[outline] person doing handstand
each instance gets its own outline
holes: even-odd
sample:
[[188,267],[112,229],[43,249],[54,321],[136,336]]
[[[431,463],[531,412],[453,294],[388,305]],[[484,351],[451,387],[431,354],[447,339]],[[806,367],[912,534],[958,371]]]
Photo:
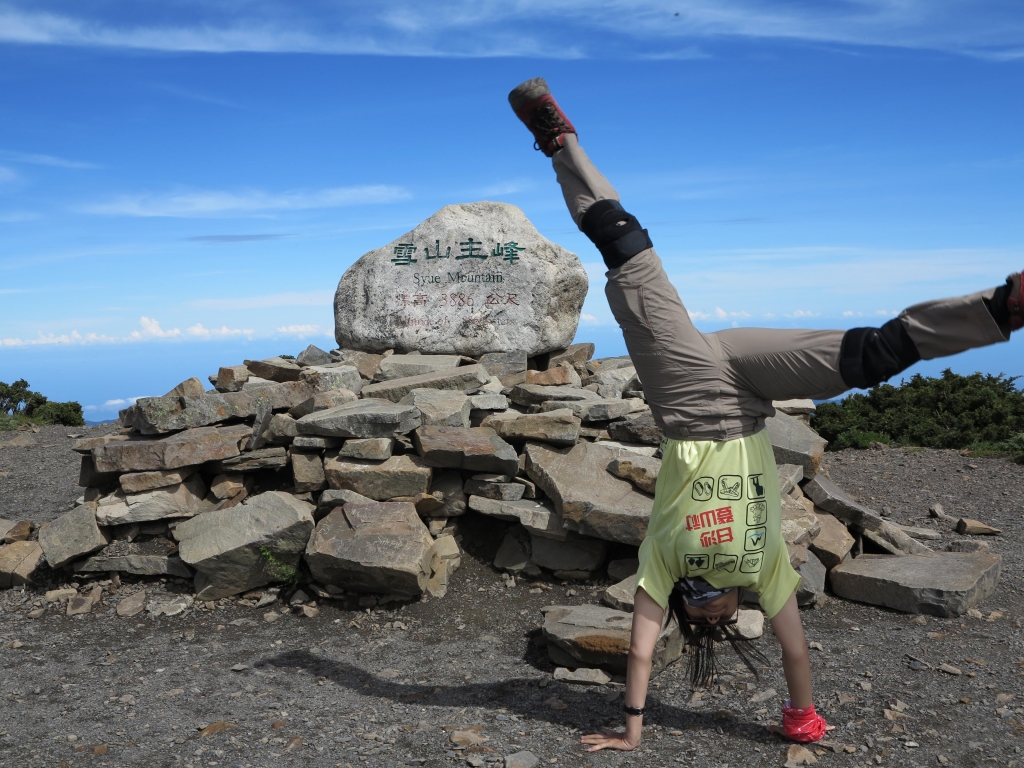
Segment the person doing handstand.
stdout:
[[[780,645],[790,700],[782,705],[782,732],[796,742],[820,741],[828,726],[814,708],[809,657],[795,594],[801,578],[792,568],[781,534],[781,499],[773,450],[765,429],[765,419],[775,414],[772,401],[801,398],[830,399],[852,388],[871,388],[917,362],[1009,340],[1010,332],[1024,326],[1022,274],[1011,275],[1004,285],[968,295],[916,304],[878,328],[826,330],[729,329],[707,334],[698,332],[664,270],[646,229],[619,203],[619,195],[579,146],[576,130],[554,100],[543,77],[523,82],[508,95],[513,110],[535,136],[535,147],[550,158],[574,223],[598,248],[608,268],[605,292],[656,422],[663,433],[662,462],[646,537],[640,548],[625,695],[626,729],[585,735],[581,740],[592,751],[609,748],[631,751],[639,745],[653,652],[668,609],[691,647],[691,685],[709,685],[714,676],[714,638],[722,631],[729,640],[742,589],[756,592]],[[749,668],[753,652],[733,642]]]

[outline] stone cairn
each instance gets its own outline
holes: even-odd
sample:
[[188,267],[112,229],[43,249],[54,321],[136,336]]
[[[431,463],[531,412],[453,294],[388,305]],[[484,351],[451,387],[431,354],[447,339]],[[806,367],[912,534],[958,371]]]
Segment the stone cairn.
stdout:
[[[662,438],[629,357],[593,359],[593,344],[571,344],[587,285],[577,257],[541,239],[516,208],[484,203],[446,208],[391,245],[365,255],[343,276],[336,299],[340,347],[328,353],[311,345],[295,358],[278,357],[219,368],[210,391],[194,377],[161,397],[143,398],[122,413],[120,431],[76,441],[85,492],[73,509],[35,531],[30,521],[0,521],[0,588],[33,583],[47,567],[85,575],[132,574],[193,580],[195,596],[181,595],[176,606],[150,605],[150,612],[179,613],[194,603],[237,596],[255,606],[274,601],[271,584],[302,585],[304,600],[291,598],[297,609],[315,616],[308,594],[363,607],[444,595],[462,556],[458,522],[467,514],[491,518],[508,528],[493,564],[510,582],[519,577],[570,581],[612,577],[602,605],[547,607],[543,630],[551,660],[586,682],[625,670],[638,548],[651,512]],[[782,529],[792,564],[802,576],[797,599],[805,607],[819,606],[830,589],[835,595],[911,613],[958,616],[993,592],[1001,558],[986,551],[933,552],[918,539],[937,538],[935,532],[896,525],[854,500],[818,471],[826,442],[807,426],[811,401],[791,401],[767,421],[782,491]],[[401,294],[399,312],[420,310],[427,320],[368,326],[371,342],[359,348],[345,345],[357,323],[347,316],[364,295],[370,313],[396,312],[381,304],[398,268],[421,269],[417,283],[430,284],[423,276],[467,275],[442,262],[447,232],[470,221],[453,239],[455,249],[494,239],[492,258],[508,265],[472,274],[499,275],[503,302],[494,316],[482,310],[499,291],[447,293],[441,306],[432,294]],[[560,315],[553,301],[517,282],[517,263],[545,250],[569,307]],[[432,323],[449,336],[455,354],[426,354],[408,347]],[[682,653],[680,633],[669,623],[658,644],[656,670]],[[99,597],[96,586],[87,596],[68,589],[68,613],[88,612]],[[760,611],[744,609],[738,627],[745,636],[757,637],[764,626]],[[117,613],[131,616],[146,607],[124,599]],[[475,347],[497,344],[514,352],[475,352]],[[421,239],[433,263],[416,261]],[[474,238],[489,220],[498,228]],[[390,341],[405,353],[380,348]]]

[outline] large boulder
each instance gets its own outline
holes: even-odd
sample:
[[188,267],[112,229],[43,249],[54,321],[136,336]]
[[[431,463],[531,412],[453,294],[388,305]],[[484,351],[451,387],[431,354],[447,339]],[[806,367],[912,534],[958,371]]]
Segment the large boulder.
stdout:
[[827,442],[800,420],[778,411],[775,416],[767,419],[765,423],[772,446],[777,464],[796,464],[802,467],[805,478],[813,478],[818,472]]
[[459,367],[461,360],[461,355],[432,355],[417,354],[413,355],[395,354],[381,360],[374,377],[378,381],[382,381],[438,372]]
[[519,208],[505,203],[481,202],[446,206],[410,232],[381,248],[366,253],[341,277],[335,297],[335,333],[339,346],[382,352],[386,350],[477,356],[490,352],[521,349],[531,356],[566,347],[574,337],[589,282],[579,258],[541,236]]
[[179,484],[140,493],[126,494],[120,490],[100,501],[95,514],[96,521],[101,525],[109,526],[152,521],[168,518],[192,517],[203,510],[203,502],[207,489],[200,475],[196,474]]
[[0,548],[0,589],[7,589],[14,586],[31,584],[44,559],[43,550],[36,541],[16,541]]
[[184,562],[197,570],[195,586],[198,599],[211,600],[236,594],[277,581],[286,581],[293,578],[314,526],[311,505],[283,492],[269,491],[246,499],[235,507],[207,512],[178,525],[173,532],[179,543],[179,555]]
[[[626,669],[632,622],[632,614],[601,606],[585,604],[577,606],[548,606],[544,608],[543,634],[548,643],[548,655],[557,666],[602,668],[615,673],[624,673]],[[683,643],[677,624],[669,620],[660,632],[654,651],[652,674],[656,674],[682,654]]]
[[908,613],[952,617],[961,615],[995,592],[1001,568],[1001,556],[984,552],[962,553],[945,552],[906,556],[864,555],[847,561],[832,569],[829,575],[832,589],[837,596]]
[[516,418],[494,420],[492,426],[500,437],[511,442],[518,443],[529,441],[536,441],[559,445],[575,445],[579,437],[582,422],[568,409],[555,409],[547,412],[523,415]]
[[415,389],[452,390],[462,392],[478,389],[489,382],[492,377],[482,365],[469,365],[458,368],[448,369],[378,382],[364,387],[361,394],[367,398],[378,398],[398,403]]
[[460,391],[429,389],[415,389],[401,399],[400,404],[414,406],[420,411],[422,426],[435,426],[470,427],[470,415],[473,407],[469,397]]
[[430,577],[434,543],[426,527],[420,519],[412,503],[385,503],[363,504],[348,503],[330,513],[318,523],[306,549],[305,558],[312,575],[318,582],[338,586],[350,591],[392,594],[413,597],[423,593]]
[[614,476],[607,470],[612,461],[619,458],[621,449],[605,447],[600,443],[583,442],[570,449],[558,449],[538,443],[528,443],[525,450],[527,474],[546,495],[554,501],[556,509],[561,516],[575,525],[581,533],[603,539],[638,546],[644,538],[653,504],[653,498],[636,490],[630,482]]

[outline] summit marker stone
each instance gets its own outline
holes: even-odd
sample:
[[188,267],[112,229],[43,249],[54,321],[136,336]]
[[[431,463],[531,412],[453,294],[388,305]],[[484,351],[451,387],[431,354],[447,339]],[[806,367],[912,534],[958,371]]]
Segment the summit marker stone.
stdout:
[[398,353],[417,350],[426,354],[460,354],[475,357],[491,352],[523,349],[529,357],[567,347],[574,337],[589,282],[579,258],[541,236],[519,208],[504,203],[481,202],[446,206],[411,231],[384,247],[366,253],[341,277],[335,299],[335,335],[340,347],[382,352],[393,348]]

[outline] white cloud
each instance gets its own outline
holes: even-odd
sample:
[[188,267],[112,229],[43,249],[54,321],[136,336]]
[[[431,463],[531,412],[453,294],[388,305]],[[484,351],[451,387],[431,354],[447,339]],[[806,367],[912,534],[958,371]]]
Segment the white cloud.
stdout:
[[164,329],[157,320],[143,316],[139,319],[141,328],[122,336],[91,333],[81,333],[76,330],[65,334],[41,333],[33,338],[0,337],[0,347],[26,347],[64,344],[69,345],[120,344],[164,340],[182,340],[188,338],[204,340],[228,338],[242,336],[252,337],[256,332],[252,329],[233,329],[226,327],[208,329],[199,322],[187,328],[184,334],[179,328]]
[[140,324],[142,329],[131,332],[130,337],[137,340],[152,338],[176,338],[181,336],[181,331],[176,328],[165,331],[157,320],[156,320],[144,316],[140,318]]
[[211,309],[244,310],[291,306],[332,306],[334,291],[310,291],[308,292],[292,292],[246,297],[201,299],[195,300],[190,304],[196,308]]
[[706,55],[694,42],[727,38],[776,39],[859,46],[884,46],[952,51],[1006,62],[1024,57],[1024,25],[1010,4],[996,0],[866,0],[824,3],[782,3],[759,0],[598,0],[586,3],[573,0],[453,0],[443,3],[402,0],[379,0],[374,3],[305,3],[299,12],[280,0],[257,3],[175,3],[170,8],[185,6],[177,18],[166,12],[147,22],[145,10],[118,13],[115,3],[106,17],[84,5],[75,5],[75,15],[40,12],[34,2],[9,2],[0,13],[0,40],[14,43],[203,52],[300,52],[305,53],[460,57],[511,57],[575,58],[611,52],[639,58],[692,58]]
[[71,160],[51,155],[27,153],[11,151],[0,151],[0,156],[14,162],[37,165],[70,169],[95,169],[101,167],[95,164],[81,161]]
[[328,188],[320,190],[272,193],[256,190],[233,192],[215,190],[160,194],[125,195],[107,202],[85,205],[78,208],[80,212],[94,215],[148,217],[192,218],[263,215],[283,211],[331,208],[355,205],[389,203],[410,198],[410,194],[403,188],[385,185]]
[[600,320],[595,316],[591,314],[585,313],[581,313],[580,319],[585,323],[589,325],[601,325]]
[[806,318],[817,317],[821,314],[807,310],[797,309],[790,313],[785,314],[786,317],[795,318]]
[[38,220],[41,216],[37,213],[28,211],[9,211],[0,214],[0,223],[15,223]]
[[197,323],[187,328],[185,332],[192,336],[208,339],[215,338],[225,338],[241,336],[251,336],[255,333],[253,329],[234,329],[223,326],[218,329],[207,329],[201,323]]
[[333,334],[321,330],[320,326],[316,324],[294,324],[280,327],[275,330],[280,334],[301,337],[318,335],[333,336]]

